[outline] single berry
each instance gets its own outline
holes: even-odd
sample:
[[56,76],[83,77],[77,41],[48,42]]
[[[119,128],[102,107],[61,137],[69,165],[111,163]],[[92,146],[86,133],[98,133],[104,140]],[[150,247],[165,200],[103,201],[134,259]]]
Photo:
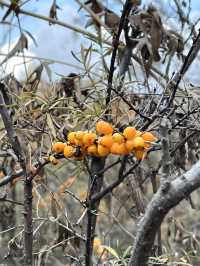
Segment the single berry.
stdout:
[[110,152],[108,148],[100,144],[98,144],[97,149],[98,156],[103,157],[107,156],[109,153]]
[[54,143],[52,147],[52,151],[56,153],[62,153],[64,150],[64,148],[66,144],[62,142],[58,142]]
[[120,143],[118,147],[118,154],[121,155],[128,155],[129,152],[128,151],[126,147],[125,143]]
[[93,144],[94,144],[95,141],[97,136],[95,135],[97,134],[90,132],[88,132],[84,134],[83,139],[82,141],[85,146],[87,147]]
[[96,156],[97,154],[97,145],[95,144],[91,144],[93,145],[88,146],[87,151],[88,154]]
[[105,121],[101,120],[97,122],[96,125],[96,130],[99,135],[109,135],[113,133],[113,129],[112,125]]
[[74,147],[70,145],[66,145],[64,149],[64,156],[67,158],[69,158],[73,156],[75,152],[75,148]]
[[119,133],[115,133],[112,135],[113,141],[113,142],[118,143],[123,143],[125,140],[123,135]]
[[149,148],[150,147],[152,142],[156,141],[157,138],[151,133],[149,132],[145,132],[140,136],[144,139],[145,143],[145,148]]
[[112,148],[111,146],[110,152],[115,155],[119,155],[119,150],[120,144],[116,142],[114,144],[113,142]]
[[100,137],[98,141],[98,143],[110,149],[113,143],[113,140],[112,135],[107,135]]
[[72,132],[68,133],[68,134],[67,138],[70,144],[77,144],[76,133],[77,132]]
[[133,127],[128,127],[124,129],[123,134],[123,135],[127,140],[132,139],[136,136],[136,129]]
[[135,144],[134,139],[130,139],[132,140],[127,140],[125,143],[126,147],[128,151],[128,152],[132,152],[134,148]]
[[136,149],[140,149],[144,148],[145,144],[144,139],[141,137],[135,137],[133,140],[133,148]]
[[77,140],[82,141],[85,134],[85,132],[83,131],[77,131],[75,134]]

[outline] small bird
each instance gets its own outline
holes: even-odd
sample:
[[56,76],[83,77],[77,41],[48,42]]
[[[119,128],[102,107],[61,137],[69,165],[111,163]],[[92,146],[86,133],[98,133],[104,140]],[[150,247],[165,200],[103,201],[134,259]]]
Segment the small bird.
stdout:
[[1,22],[5,21],[8,16],[9,16],[12,11],[16,13],[16,15],[19,10],[19,2],[21,1],[17,0],[12,0],[9,2],[11,2],[9,7],[2,19]]

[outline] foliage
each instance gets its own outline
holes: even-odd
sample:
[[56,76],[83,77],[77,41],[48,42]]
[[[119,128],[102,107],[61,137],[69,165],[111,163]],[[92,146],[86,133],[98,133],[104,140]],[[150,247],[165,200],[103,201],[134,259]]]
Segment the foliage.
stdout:
[[[200,265],[199,226],[197,211],[199,207],[199,130],[199,86],[185,81],[191,77],[187,73],[191,65],[196,63],[200,46],[200,35],[197,31],[197,22],[192,22],[190,16],[191,2],[172,1],[176,12],[177,30],[164,23],[164,15],[160,6],[155,3],[144,7],[140,1],[118,1],[122,10],[120,16],[113,10],[109,9],[103,1],[90,0],[85,2],[77,0],[80,11],[89,16],[85,28],[72,25],[58,18],[63,7],[56,0],[49,4],[49,18],[26,10],[26,1],[1,2],[5,14],[0,24],[5,28],[8,23],[12,29],[17,27],[13,22],[8,22],[11,15],[15,18],[20,32],[18,40],[1,62],[2,69],[14,56],[22,56],[27,75],[20,81],[13,73],[6,75],[2,72],[0,84],[0,111],[1,115],[0,128],[1,132],[0,143],[0,218],[0,239],[1,247],[6,246],[0,250],[0,263],[13,263],[13,265],[93,265]],[[58,25],[80,34],[82,38],[79,53],[71,52],[77,62],[76,71],[67,74],[55,81],[51,66],[55,63],[63,63],[44,58],[34,58],[40,63],[28,71],[26,49],[30,49],[29,42],[31,38],[36,45],[37,38],[21,26],[22,15],[45,21],[52,27]],[[48,75],[49,81],[44,81],[44,73]]]

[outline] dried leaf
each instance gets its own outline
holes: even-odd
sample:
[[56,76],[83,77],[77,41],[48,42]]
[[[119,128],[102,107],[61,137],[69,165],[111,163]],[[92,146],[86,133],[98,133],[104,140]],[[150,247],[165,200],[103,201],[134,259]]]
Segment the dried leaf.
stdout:
[[122,127],[122,125],[126,125],[130,124],[130,122],[134,120],[135,116],[135,112],[133,110],[129,110],[129,106],[126,104],[124,102],[121,98],[117,98],[113,101],[112,102],[111,107],[112,119],[114,124],[116,125],[120,124]]
[[5,62],[16,54],[22,52],[23,52],[23,51],[25,48],[28,49],[28,40],[26,36],[22,33],[22,34],[14,47],[7,55],[1,63],[0,65],[4,64]]
[[102,249],[103,248],[107,251],[114,257],[118,259],[119,259],[119,256],[116,251],[112,248],[108,246],[102,245]]
[[56,139],[56,132],[53,121],[50,114],[48,112],[47,114],[47,124],[53,137]]
[[76,176],[72,176],[72,177],[67,178],[67,180],[63,182],[60,186],[58,190],[58,194],[62,194],[65,193],[65,190],[71,187],[75,181],[76,180]]
[[56,220],[57,216],[57,204],[55,200],[53,195],[52,194],[51,201],[51,213],[52,215]]
[[48,76],[50,83],[52,80],[52,72],[49,66],[50,63],[46,62],[43,62],[43,65],[45,69]]
[[[57,9],[62,9],[57,5],[56,0],[53,0],[49,13],[49,16],[50,18],[58,20],[57,13]],[[53,23],[49,22],[49,26],[50,25]]]
[[117,14],[112,11],[108,9],[106,9],[105,14],[105,22],[106,26],[114,32],[116,32],[118,28],[120,22],[120,18]]

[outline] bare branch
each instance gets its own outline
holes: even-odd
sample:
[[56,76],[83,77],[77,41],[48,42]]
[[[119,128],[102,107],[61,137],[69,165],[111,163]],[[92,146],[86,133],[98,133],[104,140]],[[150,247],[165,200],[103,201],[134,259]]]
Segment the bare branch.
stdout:
[[140,221],[138,225],[138,229],[136,237],[133,248],[133,250],[129,264],[129,266],[146,266],[153,246],[155,237],[158,229],[167,213],[174,207],[179,204],[182,200],[186,198],[195,190],[200,187],[200,161],[198,161],[190,170],[173,181],[167,186],[164,184],[160,187],[158,191],[153,197],[151,201],[148,206],[144,216]]

